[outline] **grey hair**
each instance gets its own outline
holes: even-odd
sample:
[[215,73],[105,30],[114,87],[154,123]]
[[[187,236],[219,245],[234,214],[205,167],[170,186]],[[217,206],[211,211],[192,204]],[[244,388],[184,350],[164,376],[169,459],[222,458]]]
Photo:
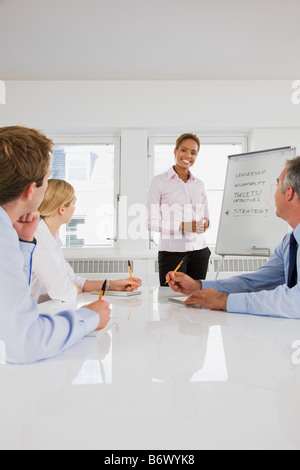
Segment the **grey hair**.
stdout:
[[288,168],[282,182],[282,193],[284,194],[286,190],[289,186],[293,188],[293,189],[296,193],[299,199],[300,199],[300,156],[299,156],[294,159],[290,160],[289,159],[286,163]]

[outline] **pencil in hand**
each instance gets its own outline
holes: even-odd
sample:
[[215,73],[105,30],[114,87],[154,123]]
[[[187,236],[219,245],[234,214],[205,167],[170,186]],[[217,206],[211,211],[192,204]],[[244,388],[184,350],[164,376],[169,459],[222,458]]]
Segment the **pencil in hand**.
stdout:
[[[129,259],[128,262],[128,267],[131,281],[133,281],[132,274],[131,265]],[[132,284],[131,286],[132,290],[134,287]]]
[[101,292],[100,293],[99,300],[102,300],[103,295],[104,295],[106,290],[107,280],[105,280],[102,286]]
[[[187,261],[187,260],[189,256],[190,255],[186,255],[181,261],[174,271],[173,270],[173,274],[174,274],[178,271],[185,261]],[[165,284],[166,285],[170,282],[168,281],[166,281]]]

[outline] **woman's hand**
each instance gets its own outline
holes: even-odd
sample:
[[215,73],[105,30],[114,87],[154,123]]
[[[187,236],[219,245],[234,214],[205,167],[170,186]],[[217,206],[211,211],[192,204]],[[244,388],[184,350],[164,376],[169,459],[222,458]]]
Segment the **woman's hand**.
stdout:
[[208,219],[204,218],[199,221],[186,222],[182,222],[180,226],[180,230],[186,232],[201,234],[206,232],[206,231],[209,227],[210,223]]
[[129,292],[137,290],[138,288],[142,286],[142,280],[138,278],[133,277],[132,280],[129,278],[119,280],[115,280],[111,281],[110,287],[112,291],[127,291]]

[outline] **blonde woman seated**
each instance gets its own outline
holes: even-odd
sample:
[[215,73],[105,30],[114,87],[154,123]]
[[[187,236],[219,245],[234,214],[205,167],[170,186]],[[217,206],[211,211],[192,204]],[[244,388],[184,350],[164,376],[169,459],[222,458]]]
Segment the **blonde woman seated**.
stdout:
[[[76,275],[69,264],[64,258],[61,248],[62,244],[59,237],[58,233],[61,226],[70,222],[74,212],[76,200],[74,188],[68,183],[62,180],[50,179],[48,185],[44,198],[39,208],[41,219],[37,230],[35,236],[37,243],[33,258],[33,262],[31,292],[32,297],[39,303],[46,301],[51,299],[66,302],[74,301],[79,293],[100,290],[103,283],[102,279],[98,281],[84,279]],[[131,279],[113,280],[108,282],[107,290],[124,291],[130,291],[135,290],[142,285],[141,279],[133,278],[133,282]]]

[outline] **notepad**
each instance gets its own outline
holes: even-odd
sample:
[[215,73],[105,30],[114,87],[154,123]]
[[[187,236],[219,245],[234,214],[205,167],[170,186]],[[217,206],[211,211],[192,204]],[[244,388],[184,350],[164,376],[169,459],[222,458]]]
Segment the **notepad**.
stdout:
[[117,320],[115,319],[111,319],[108,323],[105,328],[98,330],[96,330],[85,336],[90,337],[98,337],[102,335],[112,328],[117,322]]
[[[106,292],[103,298],[104,299],[107,297],[111,296],[120,297],[131,297],[139,295],[141,295],[141,291],[134,291],[130,292],[122,291],[106,291]],[[99,292],[95,291],[91,293],[99,296]]]
[[172,297],[167,300],[170,302],[181,304],[185,302],[188,298],[188,296],[178,296],[176,297]]
[[[170,302],[171,302],[182,305],[187,300],[189,296],[179,296],[175,297],[172,297],[167,300]],[[193,304],[189,305],[184,305],[187,308],[196,308],[203,309],[197,304]]]
[[130,292],[122,291],[109,291],[104,295],[108,296],[125,297],[130,297],[134,296],[141,295],[141,291],[134,291]]

